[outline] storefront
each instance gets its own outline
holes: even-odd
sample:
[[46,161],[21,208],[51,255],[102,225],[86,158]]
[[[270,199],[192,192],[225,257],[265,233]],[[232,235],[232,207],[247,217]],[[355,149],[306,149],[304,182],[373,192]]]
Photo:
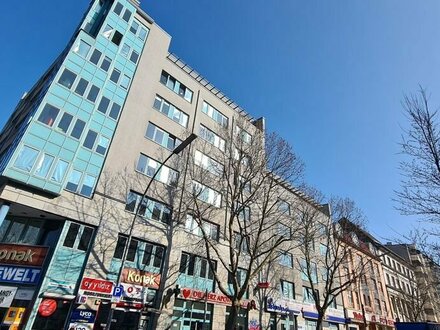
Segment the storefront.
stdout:
[[271,330],[279,329],[284,330],[293,330],[297,329],[297,322],[296,318],[300,313],[302,306],[300,303],[293,302],[288,300],[280,299],[275,299],[269,296],[266,300],[265,308],[266,312],[270,313],[270,324]]

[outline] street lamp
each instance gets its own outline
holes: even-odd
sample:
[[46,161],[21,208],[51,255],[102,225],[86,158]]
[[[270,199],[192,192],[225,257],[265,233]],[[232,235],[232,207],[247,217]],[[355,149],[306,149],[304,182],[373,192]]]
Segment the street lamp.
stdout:
[[[173,155],[177,155],[181,152],[188,146],[198,137],[193,133],[179,144],[172,152],[164,161],[160,163],[159,167],[156,169],[154,174],[151,178],[136,208],[131,224],[129,232],[128,238],[125,245],[123,250],[123,254],[121,260],[121,265],[119,268],[116,283],[116,287],[119,287],[121,284],[121,280],[122,274],[128,251],[131,241],[134,227],[142,202],[146,196],[149,189],[152,183],[155,179],[161,169]],[[112,320],[114,311],[114,308],[112,307],[109,312],[105,329],[110,330]]]

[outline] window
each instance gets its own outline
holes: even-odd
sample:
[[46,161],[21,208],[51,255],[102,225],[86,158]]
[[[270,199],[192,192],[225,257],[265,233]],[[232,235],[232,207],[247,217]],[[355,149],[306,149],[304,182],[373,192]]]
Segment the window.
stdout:
[[212,158],[208,156],[197,150],[196,149],[194,159],[195,157],[195,164],[215,175],[222,176],[223,174],[223,165],[216,161]]
[[114,10],[114,12],[117,13],[115,14],[119,16],[122,11],[123,7],[121,3],[117,2],[119,3],[116,3]]
[[320,255],[322,256],[326,256],[327,254],[327,246],[324,244],[320,243]]
[[215,108],[213,107],[209,104],[204,101],[202,107],[202,112],[206,114],[216,122],[224,127],[228,127],[228,118]]
[[290,215],[290,204],[283,200],[279,199],[277,202],[278,206],[278,210],[283,214],[288,215]]
[[111,40],[115,45],[119,46],[123,36],[120,32],[116,30]]
[[244,143],[249,144],[251,143],[252,137],[248,132],[241,128],[237,126],[236,127],[237,134]]
[[83,180],[82,186],[80,190],[80,194],[84,196],[89,197],[91,196],[93,192],[93,188],[96,180],[96,177],[88,174],[86,174]]
[[109,139],[101,135],[102,136],[99,136],[98,142],[96,148],[96,152],[102,155],[105,155],[106,151],[108,147],[109,141]]
[[73,128],[70,135],[73,137],[77,139],[79,139],[83,131],[85,126],[85,122],[79,119],[77,119]]
[[179,271],[181,274],[185,274],[191,276],[204,278],[209,279],[214,279],[213,272],[210,267],[207,259],[202,257],[193,255],[183,252],[181,256]]
[[246,254],[250,253],[249,252],[249,238],[237,232],[234,232],[234,247],[236,250]]
[[128,89],[131,79],[130,77],[124,74],[121,79],[120,86],[125,89]]
[[146,197],[143,201],[140,206],[139,205],[142,195],[134,192],[130,191],[127,197],[126,205],[125,210],[131,212],[135,212],[139,206],[138,215],[142,216],[146,218],[155,220],[160,221],[166,223],[170,223],[171,219],[172,209],[168,206],[164,204]]
[[121,48],[121,51],[120,52],[122,56],[127,57],[128,57],[129,54],[131,49],[130,46],[129,46],[125,43],[124,43]]
[[159,128],[150,122],[148,125],[146,133],[146,137],[152,140],[166,148],[170,150],[174,150],[174,148],[178,146],[181,142],[181,141],[174,136],[167,132]]
[[136,254],[139,241],[135,239],[131,239],[129,243],[128,252],[127,250],[126,260],[129,261],[135,261]]
[[93,149],[93,147],[97,137],[97,133],[91,130],[89,130],[84,141],[83,145],[84,147],[89,149]]
[[64,86],[69,89],[71,88],[74,83],[75,79],[76,79],[77,75],[71,71],[67,69],[64,69],[64,70],[60,77],[58,81],[58,83]]
[[50,155],[46,154],[43,154],[38,161],[36,165],[35,175],[45,178],[47,175],[52,164],[54,160],[54,157]]
[[200,129],[199,131],[200,137],[220,150],[224,152],[226,143],[225,140],[204,126],[200,124]]
[[[205,220],[202,220],[202,225],[206,235],[210,239],[218,241],[219,239],[219,225],[209,222]],[[195,235],[202,237],[203,235],[202,230],[199,225],[195,219],[192,215],[188,214],[186,218],[185,227],[186,230]]]
[[[138,37],[143,41],[145,41],[148,34],[149,30],[143,27],[142,26],[139,30]],[[192,97],[192,92],[191,95]]]
[[64,189],[74,192],[76,192],[79,186],[79,184],[82,174],[83,173],[76,170],[72,170],[72,171],[66,185],[66,188]]
[[139,27],[139,23],[138,23],[135,21],[133,21],[131,26],[130,28],[130,32],[131,32],[136,35]]
[[[302,280],[309,281],[311,280],[314,283],[318,283],[317,268],[317,267],[316,263],[311,261],[310,261],[308,265],[306,259],[301,259],[300,264],[301,272],[301,276]],[[308,273],[308,269],[309,267],[310,275],[311,276],[309,279]],[[327,276],[327,274],[324,275]]]
[[279,256],[279,261],[280,265],[282,265],[291,268],[293,267],[293,258],[291,253],[284,251],[280,251]]
[[113,103],[109,114],[109,117],[114,118],[112,119],[117,120],[121,109],[121,106],[116,103]]
[[61,119],[58,124],[58,128],[61,132],[66,133],[67,133],[73,118],[73,116],[65,112],[61,118]]
[[80,39],[75,44],[73,51],[83,57],[86,58],[91,48],[91,46],[87,43]]
[[104,114],[106,114],[108,108],[110,103],[110,101],[107,97],[103,96],[98,106],[97,110]]
[[110,80],[114,82],[116,84],[118,83],[121,73],[122,72],[117,69],[113,69],[112,74],[111,72]]
[[145,243],[144,251],[142,260],[142,264],[158,268],[161,268],[165,250],[164,247],[157,245],[149,243]]
[[66,162],[60,159],[59,159],[52,174],[51,179],[52,180],[59,183],[63,181],[63,180],[69,164]]
[[306,323],[305,330],[315,330],[317,327],[317,321],[306,319],[305,322]]
[[194,195],[200,200],[210,204],[216,207],[220,207],[221,205],[221,201],[222,197],[221,194],[214,190],[194,180],[192,182],[192,190]]
[[294,283],[288,281],[282,280],[281,281],[281,293],[284,298],[293,299],[291,300],[295,299]]
[[193,101],[192,100],[193,92],[173,77],[164,71],[162,71],[161,77],[160,81],[171,90],[182,97],[189,102]]
[[97,98],[99,92],[99,88],[97,86],[93,85],[92,85],[87,96],[87,99],[92,102],[95,102]]
[[137,53],[137,52],[133,50],[130,56],[130,61],[134,63],[135,65],[138,61],[139,55],[139,53]]
[[51,127],[52,127],[60,111],[61,110],[49,104],[46,104],[43,109],[39,117],[38,116],[38,121]]
[[80,227],[81,226],[75,223],[70,223],[70,225],[67,233],[64,240],[63,246],[72,248],[74,246]]
[[248,206],[242,205],[241,203],[237,202],[236,205],[236,212],[238,216],[239,219],[243,221],[250,221],[251,213],[250,207]]
[[127,240],[127,238],[123,236],[119,235],[118,238],[117,245],[116,243],[115,251],[113,257],[113,258],[117,259],[121,259],[123,256],[124,250]]
[[130,18],[132,13],[127,8],[124,13],[122,18],[127,22],[129,22]]
[[[153,177],[160,165],[160,163],[151,158],[148,157],[142,154],[140,154],[139,160],[137,165],[136,170],[150,177]],[[178,172],[164,165],[160,170],[155,179],[160,182],[174,186],[177,186],[178,176]]]
[[78,244],[78,250],[87,251],[89,245],[92,237],[93,231],[94,230],[90,227],[85,227],[84,226],[83,231]]
[[[316,302],[315,301],[313,297],[313,292],[311,288],[309,287],[303,286],[303,302],[312,303]],[[319,298],[319,295],[318,290],[315,290],[315,292]]]
[[105,56],[101,64],[100,68],[106,72],[107,72],[110,67],[111,63],[111,59],[109,57]]
[[30,172],[36,160],[39,153],[38,151],[32,148],[27,146],[23,146],[16,159],[14,163],[14,167],[21,169],[25,171]]
[[98,65],[99,62],[102,55],[102,54],[99,50],[95,49],[92,54],[90,58],[90,62],[96,65]]
[[76,93],[81,96],[83,96],[87,87],[89,83],[88,81],[82,78],[81,78],[76,87],[75,92]]
[[153,107],[154,108],[168,117],[174,121],[178,123],[184,127],[187,127],[188,119],[188,115],[183,112],[170,103],[164,99],[157,95],[156,95]]
[[80,225],[76,223],[70,222],[69,228],[64,239],[63,244],[64,247],[73,248],[82,251],[87,251],[90,245],[92,236],[94,231],[95,230],[91,227]]
[[103,30],[103,33],[102,34],[105,38],[110,39],[111,36],[114,30],[111,26],[107,24]]

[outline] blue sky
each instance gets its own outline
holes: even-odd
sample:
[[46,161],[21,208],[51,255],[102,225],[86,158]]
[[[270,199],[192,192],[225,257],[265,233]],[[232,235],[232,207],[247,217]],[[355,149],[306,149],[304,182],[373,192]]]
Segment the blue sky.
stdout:
[[[433,105],[440,104],[440,55],[440,2],[432,0],[417,1],[401,0],[340,0],[336,1],[258,0],[187,1],[175,0],[142,0],[142,7],[173,37],[171,49],[221,90],[255,117],[265,116],[269,130],[277,131],[292,144],[306,164],[306,180],[327,194],[351,197],[363,209],[369,220],[369,229],[376,237],[385,239],[396,236],[396,232],[405,233],[415,224],[415,219],[403,216],[394,210],[393,190],[398,189],[400,180],[398,169],[401,127],[406,125],[400,102],[404,94],[416,91],[419,83],[430,90]],[[35,1],[4,2],[0,14],[0,28],[3,43],[0,52],[2,71],[0,78],[0,127],[4,124],[21,95],[30,88],[63,48],[77,25],[88,4],[87,0],[58,0]]]

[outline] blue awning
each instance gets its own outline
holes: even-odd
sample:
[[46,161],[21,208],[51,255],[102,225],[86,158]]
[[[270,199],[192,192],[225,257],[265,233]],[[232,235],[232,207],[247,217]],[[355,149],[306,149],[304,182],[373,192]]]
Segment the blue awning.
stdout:
[[314,319],[318,319],[318,313],[309,312],[307,311],[303,311],[303,317],[306,318]]
[[327,316],[326,320],[329,322],[339,323],[344,324],[348,321],[344,318],[333,316]]

